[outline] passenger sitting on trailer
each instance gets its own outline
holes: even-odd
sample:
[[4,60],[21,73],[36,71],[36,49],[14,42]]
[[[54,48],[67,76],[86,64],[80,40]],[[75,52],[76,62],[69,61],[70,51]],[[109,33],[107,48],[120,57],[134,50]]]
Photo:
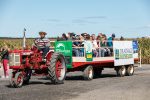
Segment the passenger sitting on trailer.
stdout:
[[85,41],[83,43],[86,53],[91,53],[93,49],[93,45],[91,40],[90,39],[90,35],[88,33],[85,37]]
[[110,50],[107,46],[107,38],[105,34],[102,35],[101,44],[101,48],[102,46],[101,51],[101,55],[102,57],[109,56],[110,56],[111,52],[110,54]]
[[80,49],[79,50],[80,57],[84,57],[85,55],[84,56],[85,53],[85,49],[84,51],[85,48],[84,46],[85,42],[86,38],[87,40],[87,35],[89,34],[86,33],[81,33],[83,34],[79,35],[79,41],[80,39],[79,45]]
[[79,48],[78,48],[80,44],[79,43],[79,42],[75,40],[78,40],[75,34],[72,36],[73,44],[73,56],[79,57],[80,55]]
[[83,46],[85,45],[82,44],[84,40],[84,37],[81,35],[79,35],[79,44],[80,50],[79,48],[80,53],[80,57],[84,57],[84,47]]
[[115,34],[113,33],[111,37],[108,38],[107,45],[108,47],[112,47],[113,45],[113,41],[115,38]]
[[98,47],[96,38],[95,34],[92,34],[91,39],[93,46],[93,57],[98,57]]
[[34,43],[37,48],[43,52],[42,57],[45,59],[46,54],[49,52],[50,48],[50,40],[45,37],[47,34],[46,32],[39,32],[40,38],[36,39],[35,39]]
[[113,42],[115,38],[115,34],[113,33],[111,37],[108,38],[107,45],[109,48],[112,56],[113,52],[113,47],[112,49],[113,45]]

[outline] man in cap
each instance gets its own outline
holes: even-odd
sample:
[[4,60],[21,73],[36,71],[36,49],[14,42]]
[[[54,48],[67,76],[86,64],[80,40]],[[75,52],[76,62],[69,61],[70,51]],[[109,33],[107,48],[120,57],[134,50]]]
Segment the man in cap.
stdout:
[[44,60],[46,55],[50,49],[50,40],[44,36],[48,35],[47,34],[46,32],[39,32],[40,38],[36,39],[35,40],[34,42],[36,46],[37,46],[39,50],[43,51],[43,53],[42,58],[43,56]]

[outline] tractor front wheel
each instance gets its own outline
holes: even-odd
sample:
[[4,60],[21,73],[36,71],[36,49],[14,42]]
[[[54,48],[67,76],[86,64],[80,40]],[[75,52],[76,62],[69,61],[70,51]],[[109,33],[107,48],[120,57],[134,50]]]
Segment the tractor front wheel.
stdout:
[[65,60],[63,55],[59,53],[53,53],[51,57],[50,66],[48,66],[48,73],[50,77],[51,82],[54,84],[62,84],[64,81],[66,74],[66,67]]
[[17,73],[13,72],[11,77],[10,80],[10,85],[13,87],[18,88],[22,87],[23,83],[23,79],[24,77],[22,73],[23,72],[15,72]]

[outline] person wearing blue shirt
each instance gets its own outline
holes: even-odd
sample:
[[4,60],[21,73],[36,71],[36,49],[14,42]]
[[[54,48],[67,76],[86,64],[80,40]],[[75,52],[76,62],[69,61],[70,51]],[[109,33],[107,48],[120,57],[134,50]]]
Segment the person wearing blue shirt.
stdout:
[[113,45],[113,41],[115,37],[115,36],[114,32],[111,37],[108,38],[107,45],[108,47],[112,47]]
[[109,48],[110,52],[110,56],[114,55],[113,54],[113,47],[112,49],[113,45],[113,41],[115,38],[115,34],[113,33],[111,37],[108,38],[107,42],[107,46],[112,48]]

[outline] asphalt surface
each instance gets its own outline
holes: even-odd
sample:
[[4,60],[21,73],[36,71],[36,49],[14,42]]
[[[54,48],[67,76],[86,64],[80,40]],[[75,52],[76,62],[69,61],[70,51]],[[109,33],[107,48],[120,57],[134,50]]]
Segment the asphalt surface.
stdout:
[[139,67],[135,69],[135,73],[133,76],[117,77],[115,71],[112,69],[108,69],[104,70],[102,76],[99,78],[94,79],[91,81],[84,81],[82,77],[81,78],[82,73],[78,72],[74,73],[69,73],[67,79],[66,79],[64,84],[58,85],[54,85],[50,83],[50,81],[43,77],[32,77],[32,78],[29,85],[24,86],[21,88],[12,88],[9,86],[9,82],[8,80],[0,79],[0,100],[150,100],[150,65],[144,65],[142,66],[144,67],[140,68]]

